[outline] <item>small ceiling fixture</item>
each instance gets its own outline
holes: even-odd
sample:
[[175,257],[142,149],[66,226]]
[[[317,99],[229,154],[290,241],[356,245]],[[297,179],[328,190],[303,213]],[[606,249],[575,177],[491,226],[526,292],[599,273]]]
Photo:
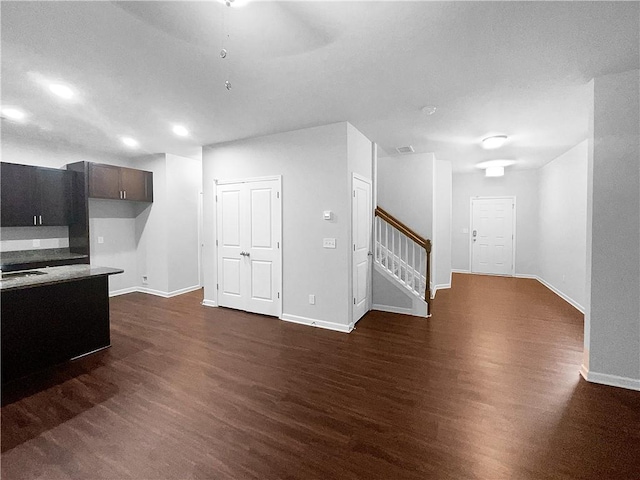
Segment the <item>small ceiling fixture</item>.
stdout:
[[26,115],[24,112],[16,108],[10,107],[2,108],[1,113],[2,117],[12,120],[20,121],[24,119]]
[[483,139],[482,144],[483,148],[488,149],[493,149],[500,148],[505,143],[507,139],[507,135],[497,135],[491,136]]
[[139,142],[134,139],[130,137],[128,137],[124,136],[126,137],[121,137],[121,141],[127,146],[133,148],[135,148],[139,146]]
[[504,176],[504,167],[500,166],[492,166],[494,167],[490,167],[486,168],[485,172],[485,176],[488,177],[499,177]]
[[184,126],[180,125],[174,125],[173,128],[173,133],[179,136],[188,136],[189,134],[189,132]]
[[492,160],[483,162],[476,164],[476,167],[485,170],[485,177],[497,177],[504,176],[504,171],[505,167],[511,166],[517,162],[514,160],[499,159],[497,160]]
[[55,83],[49,85],[49,90],[57,96],[64,99],[70,99],[74,96],[74,92],[71,88],[66,85],[62,84]]

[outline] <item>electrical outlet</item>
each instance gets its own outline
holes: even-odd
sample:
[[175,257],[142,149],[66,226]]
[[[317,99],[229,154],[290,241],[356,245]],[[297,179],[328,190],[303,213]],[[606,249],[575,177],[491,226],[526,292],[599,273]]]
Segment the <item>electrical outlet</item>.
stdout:
[[148,283],[148,277],[147,275],[143,275],[142,278],[142,283],[143,285],[147,285]]
[[40,247],[40,239],[33,239],[33,247]]
[[104,242],[104,237],[100,236],[99,235],[97,239],[98,243],[99,244],[103,244]]
[[309,304],[314,305],[315,305],[315,295],[311,294],[309,296]]

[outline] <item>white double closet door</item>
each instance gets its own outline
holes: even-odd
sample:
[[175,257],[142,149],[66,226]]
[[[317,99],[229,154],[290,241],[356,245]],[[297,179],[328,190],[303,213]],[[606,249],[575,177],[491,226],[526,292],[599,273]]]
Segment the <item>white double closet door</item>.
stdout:
[[281,264],[281,216],[280,179],[245,181],[233,183],[218,182],[216,190],[217,214],[217,277],[218,305],[268,315],[279,316],[281,312],[280,288],[282,271]]

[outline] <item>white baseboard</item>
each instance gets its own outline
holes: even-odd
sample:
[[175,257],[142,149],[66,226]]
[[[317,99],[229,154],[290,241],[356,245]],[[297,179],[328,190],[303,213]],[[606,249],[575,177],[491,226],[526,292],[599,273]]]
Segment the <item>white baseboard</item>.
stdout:
[[109,297],[113,297],[126,294],[139,292],[138,291],[137,287],[130,287],[128,288],[116,290],[109,292]]
[[389,313],[393,313],[409,315],[413,315],[413,312],[411,308],[398,307],[394,306],[390,306],[377,304],[372,304],[372,310],[380,311]]
[[565,294],[543,279],[539,277],[536,277],[537,280],[566,301],[583,314],[585,313],[584,307],[567,295]]
[[199,285],[188,287],[170,292],[165,292],[144,287],[140,287],[140,286],[117,290],[109,293],[110,298],[111,297],[131,293],[142,293],[149,294],[157,296],[164,298],[169,298],[194,291],[203,288]]
[[467,274],[471,273],[470,270],[458,269],[451,269],[452,273],[458,273]]
[[201,305],[209,307],[218,307],[218,305],[216,301],[204,299],[201,303]]
[[287,314],[282,314],[280,318],[285,321],[299,324],[312,326],[346,333],[350,333],[353,328],[353,325],[347,325],[315,319],[295,315]]
[[433,289],[431,293],[431,298],[434,299],[438,290],[445,289],[450,289],[451,287],[451,283],[447,283],[449,284],[444,284],[434,285]]
[[540,281],[539,277],[537,275],[525,274],[516,274],[513,276],[517,278],[532,279]]
[[613,375],[594,372],[587,370],[583,364],[580,370],[580,374],[589,382],[622,388],[638,391],[640,391],[640,379],[635,379]]

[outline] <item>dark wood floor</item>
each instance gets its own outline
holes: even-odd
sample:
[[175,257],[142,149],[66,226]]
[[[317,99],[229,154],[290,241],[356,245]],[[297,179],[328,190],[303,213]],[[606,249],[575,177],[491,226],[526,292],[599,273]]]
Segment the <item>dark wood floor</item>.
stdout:
[[349,335],[234,311],[199,306],[200,291],[168,300],[136,293],[111,299],[112,349],[4,389],[2,414],[2,478],[149,479],[173,478],[340,479],[640,479],[640,393],[587,383],[578,376],[582,347],[582,315],[534,280],[463,275],[454,275],[452,290],[438,292],[431,320],[371,311]]

